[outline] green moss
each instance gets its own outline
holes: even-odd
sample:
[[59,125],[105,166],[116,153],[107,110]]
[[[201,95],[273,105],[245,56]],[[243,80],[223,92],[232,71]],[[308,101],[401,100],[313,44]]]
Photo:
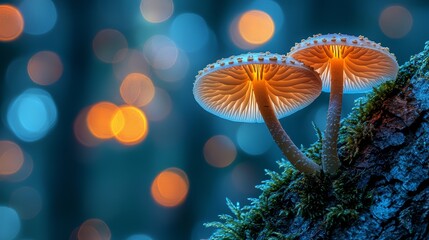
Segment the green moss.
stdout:
[[351,224],[358,218],[359,214],[369,207],[371,203],[371,192],[364,188],[359,188],[357,187],[359,175],[350,174],[350,172],[343,172],[338,179],[334,180],[332,183],[333,194],[335,199],[336,200],[332,203],[337,204],[328,208],[324,220],[327,229],[331,229],[335,227],[345,227]]
[[295,207],[297,211],[297,215],[303,216],[304,218],[315,219],[322,217],[325,213],[325,210],[329,201],[330,189],[331,184],[329,179],[325,177],[320,177],[304,176],[297,181],[295,186],[293,190],[297,192],[299,196],[300,200]]
[[341,205],[336,205],[338,206],[331,207],[327,209],[326,219],[324,222],[327,229],[332,229],[335,227],[345,227],[353,223],[353,221],[357,219],[359,215],[359,211],[353,208],[349,209],[343,207],[345,206]]
[[[372,138],[374,131],[370,120],[382,110],[382,106],[385,100],[397,94],[407,87],[412,76],[417,75],[429,80],[429,76],[422,75],[429,70],[429,41],[423,52],[411,57],[410,61],[401,66],[396,80],[386,82],[364,97],[356,100],[356,105],[349,116],[342,121],[339,141],[340,151],[343,162],[343,166],[339,175],[336,179],[331,179],[324,176],[316,177],[306,176],[296,171],[286,160],[278,161],[281,171],[265,171],[270,178],[257,187],[263,192],[258,198],[252,199],[250,205],[242,207],[227,200],[228,205],[233,215],[220,215],[221,222],[209,223],[205,226],[217,228],[210,239],[298,239],[301,233],[290,231],[293,224],[303,225],[307,222],[316,227],[320,231],[324,231],[327,237],[331,230],[348,226],[363,212],[367,210],[371,203],[371,189],[357,187],[360,176],[365,174],[364,170],[357,170],[351,167],[359,153],[364,142]],[[320,130],[314,127],[319,140],[303,151],[314,161],[320,163],[321,149],[322,143]]]
[[345,172],[334,180],[324,176],[316,177],[305,176],[298,180],[294,190],[299,193],[300,201],[296,204],[297,214],[299,216],[313,220],[321,220],[324,224],[326,230],[330,230],[333,226],[344,226],[350,223],[357,218],[359,212],[361,212],[369,206],[371,201],[370,195],[366,189],[358,188],[357,185],[358,176],[354,175],[350,175],[350,172]]

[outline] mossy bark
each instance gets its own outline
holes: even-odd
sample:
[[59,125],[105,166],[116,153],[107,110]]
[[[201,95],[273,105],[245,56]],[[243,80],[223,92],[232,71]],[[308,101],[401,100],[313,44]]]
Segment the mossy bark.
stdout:
[[[241,207],[228,202],[234,216],[221,215],[221,221],[206,225],[217,228],[210,239],[429,239],[429,42],[427,42],[424,51],[414,56],[400,68],[398,78],[382,85],[367,96],[356,101],[356,106],[348,117],[342,121],[339,139],[339,154],[342,164],[336,179],[323,176],[317,177],[304,176],[296,171],[284,161],[280,161],[281,171],[267,171],[269,178],[258,187],[262,190],[261,195],[248,206]],[[321,142],[317,141],[305,153],[315,161],[320,161]]]

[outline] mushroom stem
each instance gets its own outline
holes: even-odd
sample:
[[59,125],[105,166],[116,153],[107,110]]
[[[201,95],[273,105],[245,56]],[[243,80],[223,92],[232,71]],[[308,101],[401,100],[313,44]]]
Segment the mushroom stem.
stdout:
[[334,58],[330,60],[331,71],[330,69],[331,79],[331,88],[329,104],[327,116],[327,123],[325,131],[325,139],[322,146],[322,163],[323,171],[329,174],[334,175],[340,167],[341,163],[338,156],[337,147],[338,134],[340,125],[340,120],[342,108],[343,84],[343,66],[344,62],[343,59]]
[[303,154],[293,142],[286,133],[275,114],[271,101],[268,94],[266,85],[265,80],[258,80],[256,79],[252,81],[255,98],[259,109],[262,116],[274,140],[288,160],[300,171],[307,174],[311,174],[318,175],[321,171],[321,167]]

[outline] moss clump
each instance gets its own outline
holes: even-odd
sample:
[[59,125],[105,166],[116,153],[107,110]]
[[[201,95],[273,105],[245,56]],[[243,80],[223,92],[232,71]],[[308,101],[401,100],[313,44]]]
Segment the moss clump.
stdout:
[[330,190],[330,179],[323,176],[319,177],[306,176],[299,179],[295,185],[294,190],[298,193],[300,200],[296,206],[297,214],[306,218],[313,219],[317,219],[323,216],[329,200]]
[[331,229],[335,227],[344,227],[349,226],[352,222],[358,218],[359,214],[369,207],[371,203],[372,196],[371,191],[369,191],[365,188],[357,188],[359,176],[357,175],[350,175],[349,176],[350,172],[345,172],[337,179],[332,182],[333,196],[334,194],[335,201],[333,202],[334,206],[331,206],[326,209],[326,214],[324,219],[324,223],[327,229]]
[[[351,113],[343,122],[340,130],[339,147],[343,165],[340,175],[335,179],[330,179],[323,176],[317,177],[305,176],[299,173],[287,162],[283,160],[278,162],[281,172],[265,171],[270,178],[257,187],[263,191],[257,199],[251,199],[251,205],[242,207],[227,200],[228,205],[234,216],[224,214],[220,216],[221,222],[209,223],[205,226],[217,228],[210,239],[298,239],[300,235],[304,233],[314,239],[329,237],[330,232],[340,228],[346,227],[359,217],[361,213],[367,210],[371,203],[372,188],[375,186],[360,187],[358,183],[362,176],[366,173],[364,169],[355,168],[353,164],[364,143],[372,138],[374,131],[371,120],[381,109],[386,100],[398,94],[407,87],[412,76],[417,76],[429,79],[424,73],[429,72],[429,41],[423,52],[411,57],[410,61],[401,66],[396,80],[387,82],[375,89],[365,97],[356,100],[356,106]],[[319,140],[303,151],[313,160],[320,163],[321,139],[320,130],[316,129]]]

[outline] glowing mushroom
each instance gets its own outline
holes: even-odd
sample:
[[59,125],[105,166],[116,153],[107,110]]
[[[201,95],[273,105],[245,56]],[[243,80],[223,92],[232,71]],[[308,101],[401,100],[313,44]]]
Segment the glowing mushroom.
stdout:
[[374,87],[387,80],[395,79],[398,71],[398,65],[395,56],[389,52],[388,48],[383,47],[378,43],[373,42],[362,36],[357,37],[348,35],[338,34],[329,34],[327,35],[316,35],[296,44],[288,55],[302,62],[306,65],[311,67],[320,74],[323,84],[322,91],[330,92],[330,97],[327,118],[327,124],[325,132],[325,138],[322,148],[322,165],[324,172],[331,174],[335,174],[341,164],[338,157],[337,148],[337,142],[342,104],[342,97],[343,93],[360,93],[370,91]]
[[307,106],[319,96],[321,91],[321,80],[317,73],[292,58],[267,52],[268,53],[251,53],[234,56],[227,59],[222,59],[213,64],[210,64],[196,76],[193,92],[196,100],[204,109],[213,114],[232,121],[243,122],[265,122],[274,140],[288,159],[299,171],[309,174],[317,174],[321,171],[321,167],[305,156],[291,140],[282,127],[278,119],[291,114]]

